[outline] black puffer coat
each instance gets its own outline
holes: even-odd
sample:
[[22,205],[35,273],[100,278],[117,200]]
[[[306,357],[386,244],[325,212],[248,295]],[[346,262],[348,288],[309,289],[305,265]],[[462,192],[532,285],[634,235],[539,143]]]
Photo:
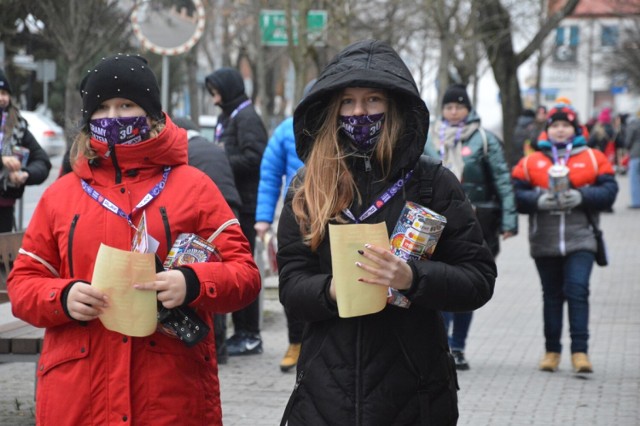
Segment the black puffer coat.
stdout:
[[[432,259],[410,263],[414,278],[412,287],[405,293],[413,303],[409,309],[388,306],[379,313],[349,319],[339,318],[336,305],[328,295],[332,274],[329,235],[315,253],[304,244],[291,207],[291,192],[287,199],[279,221],[278,238],[279,247],[280,299],[288,311],[307,322],[298,367],[297,383],[284,417],[290,425],[385,425],[454,425],[457,420],[456,372],[449,355],[446,336],[439,311],[469,311],[484,305],[492,296],[496,274],[496,268],[468,201],[456,177],[440,166],[433,182],[433,201],[428,206],[447,217],[448,222]],[[385,43],[369,40],[354,44],[334,59],[321,74],[313,89],[296,110],[294,116],[297,150],[302,159],[307,158],[313,142],[312,136],[324,120],[325,109],[331,94],[348,86],[383,88],[395,93],[402,101],[405,130],[395,149],[391,176],[387,181],[379,181],[380,171],[375,163],[371,172],[366,172],[362,159],[353,158],[351,163],[363,198],[363,206],[353,205],[350,210],[357,216],[372,204],[376,197],[417,164],[426,140],[429,114],[410,73],[396,53]],[[380,210],[364,221],[370,223],[385,221],[390,234],[407,199],[419,202],[420,170],[415,170],[414,178]]]

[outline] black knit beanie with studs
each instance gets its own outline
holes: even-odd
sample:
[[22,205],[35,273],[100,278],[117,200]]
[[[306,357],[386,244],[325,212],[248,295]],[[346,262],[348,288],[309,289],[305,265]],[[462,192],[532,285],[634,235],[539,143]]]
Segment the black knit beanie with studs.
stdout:
[[0,69],[0,90],[5,90],[11,94],[11,88],[8,80],[2,69]]
[[470,100],[466,90],[465,86],[460,84],[454,84],[447,88],[443,96],[442,103],[442,107],[449,103],[458,103],[464,105],[468,110],[472,109]]
[[83,116],[82,125],[86,128],[92,115],[103,101],[117,97],[129,99],[144,109],[149,117],[158,120],[162,118],[162,110],[159,86],[155,75],[149,66],[146,59],[138,55],[120,54],[103,59],[87,72],[80,85],[80,91],[83,103],[82,112]]

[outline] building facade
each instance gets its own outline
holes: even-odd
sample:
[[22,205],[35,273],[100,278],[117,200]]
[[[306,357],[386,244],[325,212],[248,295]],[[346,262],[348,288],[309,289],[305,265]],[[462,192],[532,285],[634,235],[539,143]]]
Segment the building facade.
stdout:
[[[541,74],[541,102],[548,106],[558,97],[567,97],[580,114],[583,122],[596,115],[604,108],[609,107],[616,113],[634,113],[640,109],[640,94],[631,92],[626,76],[622,73],[612,74],[608,69],[618,50],[629,36],[630,29],[640,28],[640,0],[581,0],[572,15],[564,19],[559,26],[549,37],[548,43],[552,46],[552,55],[545,61]],[[562,2],[549,1],[549,13],[553,13]]]

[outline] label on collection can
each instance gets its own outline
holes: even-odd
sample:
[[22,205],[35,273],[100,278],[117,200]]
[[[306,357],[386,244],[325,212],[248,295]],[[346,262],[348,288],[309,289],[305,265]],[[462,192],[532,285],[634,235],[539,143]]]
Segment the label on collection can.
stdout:
[[549,168],[548,172],[549,176],[549,190],[553,195],[557,197],[561,193],[569,190],[569,170],[567,166],[558,164],[556,164]]
[[193,233],[183,233],[178,235],[164,262],[163,267],[168,270],[174,268],[187,264],[214,261],[222,261],[221,256],[215,245]]
[[404,207],[393,231],[390,240],[391,248],[393,254],[407,261],[412,259],[416,260],[428,258],[433,254],[437,243],[447,222],[445,217],[425,207],[413,202],[407,202]]

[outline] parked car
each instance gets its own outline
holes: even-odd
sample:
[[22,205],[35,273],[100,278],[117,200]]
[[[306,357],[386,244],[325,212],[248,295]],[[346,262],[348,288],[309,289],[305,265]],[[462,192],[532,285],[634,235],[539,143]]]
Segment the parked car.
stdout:
[[200,115],[199,120],[200,134],[211,142],[215,142],[215,129],[217,122],[217,117],[210,115]]
[[27,122],[29,131],[31,132],[39,144],[50,157],[61,155],[65,152],[66,147],[63,129],[49,117],[40,111],[23,111],[19,112]]

